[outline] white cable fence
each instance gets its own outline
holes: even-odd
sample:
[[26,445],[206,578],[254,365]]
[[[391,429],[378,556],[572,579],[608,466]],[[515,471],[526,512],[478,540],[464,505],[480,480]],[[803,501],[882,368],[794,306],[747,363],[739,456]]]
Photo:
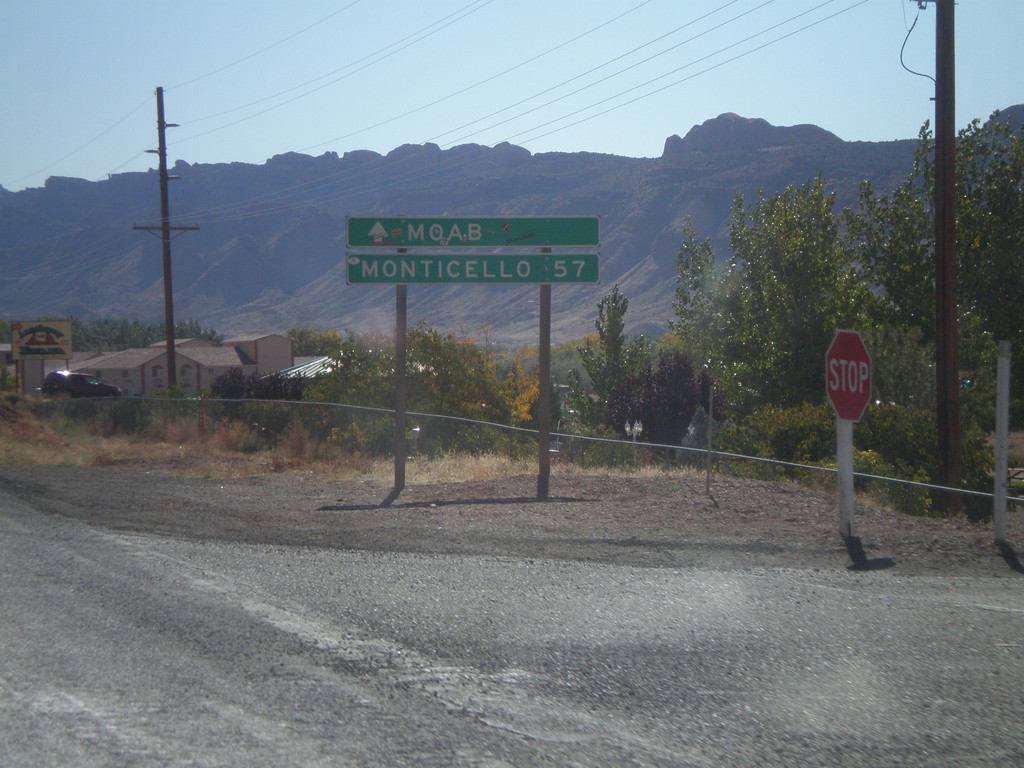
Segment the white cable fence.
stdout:
[[[189,424],[197,439],[211,439],[230,431],[237,449],[253,451],[279,448],[295,429],[324,448],[324,453],[349,452],[384,458],[394,457],[394,410],[328,403],[262,400],[135,398],[37,400],[33,406],[37,414],[51,419],[91,423],[94,430],[112,434],[158,433],[169,424]],[[804,480],[837,477],[837,468],[720,451],[710,448],[657,443],[551,431],[549,450],[555,463],[564,462],[592,468],[658,465],[668,468],[685,466],[707,472],[709,485],[715,475],[737,475],[763,479]],[[510,460],[528,460],[537,456],[538,430],[455,416],[407,412],[407,449],[412,455],[434,457],[458,453],[507,455]],[[942,486],[927,482],[853,471],[860,490],[882,488],[893,503],[905,511],[927,511],[927,498],[951,493],[991,507],[995,492]],[[1007,501],[1011,510],[1024,512],[1024,497],[1009,494]]]

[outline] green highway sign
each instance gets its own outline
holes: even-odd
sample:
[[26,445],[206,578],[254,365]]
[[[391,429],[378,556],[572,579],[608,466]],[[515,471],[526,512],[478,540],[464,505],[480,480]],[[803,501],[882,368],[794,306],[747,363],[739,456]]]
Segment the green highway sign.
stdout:
[[346,280],[348,284],[577,284],[599,282],[599,256],[595,254],[442,254],[410,253],[394,254],[373,253],[369,254],[349,254],[346,258]]
[[346,246],[350,248],[380,247],[385,248],[428,248],[565,247],[595,247],[600,244],[599,219],[595,216],[557,216],[543,217],[510,216],[502,217],[346,217]]

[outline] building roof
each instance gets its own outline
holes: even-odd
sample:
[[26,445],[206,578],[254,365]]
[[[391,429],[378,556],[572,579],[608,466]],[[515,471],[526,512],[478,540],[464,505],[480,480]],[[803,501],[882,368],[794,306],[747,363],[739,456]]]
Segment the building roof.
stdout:
[[[139,367],[163,358],[166,353],[166,348],[162,346],[158,348],[130,349],[108,354],[103,356],[72,364],[70,369],[130,369]],[[177,360],[187,360],[195,364],[207,367],[242,367],[253,364],[248,361],[248,356],[233,347],[200,347],[177,348],[175,355]]]
[[311,378],[324,373],[330,373],[333,369],[336,363],[329,355],[324,357],[310,358],[296,365],[282,370],[277,374],[291,378]]
[[72,362],[68,369],[75,370],[84,368],[95,369],[124,369],[137,368],[163,356],[167,350],[163,349],[144,348],[146,349],[131,349],[105,354],[86,360]]
[[[214,342],[207,339],[196,338],[176,338],[174,342],[175,348],[184,347],[207,347],[214,346]],[[150,343],[149,348],[158,348],[156,347],[166,348],[166,340]]]
[[197,364],[209,367],[241,367],[254,365],[247,355],[234,347],[190,347],[177,352],[178,357],[190,359]]
[[276,336],[282,338],[288,338],[281,333],[258,333],[260,334],[242,335],[223,340],[222,344],[227,345],[234,343],[239,343],[256,341],[262,339]]

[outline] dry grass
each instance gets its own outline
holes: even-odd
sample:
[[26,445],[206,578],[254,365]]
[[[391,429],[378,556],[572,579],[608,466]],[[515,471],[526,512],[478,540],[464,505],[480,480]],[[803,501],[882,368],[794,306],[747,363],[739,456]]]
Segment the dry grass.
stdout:
[[1008,456],[1010,465],[1016,467],[1024,467],[1024,432],[1014,432],[1009,435],[1009,447]]
[[[394,460],[367,457],[320,444],[300,427],[291,428],[272,451],[256,449],[251,431],[239,423],[223,424],[205,441],[193,422],[155,421],[143,436],[103,435],[84,427],[58,426],[42,421],[26,411],[5,402],[0,405],[0,464],[94,466],[125,464],[159,465],[186,477],[234,479],[272,473],[301,472],[338,480],[363,479],[390,483],[394,477]],[[492,454],[480,456],[452,455],[429,459],[420,455],[409,459],[406,465],[407,483],[428,484],[498,480],[537,473],[537,459],[513,461],[503,455]],[[634,467],[627,469],[600,469],[600,474],[640,476],[662,474],[664,470],[656,467]],[[595,470],[557,461],[552,463],[552,475],[594,474]]]
[[[365,479],[389,483],[394,477],[394,461],[357,455],[316,442],[301,426],[288,430],[273,451],[258,450],[251,432],[242,423],[221,424],[213,435],[205,440],[193,422],[156,421],[143,436],[106,436],[86,427],[65,427],[45,422],[7,400],[0,400],[0,464],[95,466],[122,464],[158,464],[184,476],[227,479],[296,471],[338,480]],[[435,458],[413,457],[406,464],[406,479],[408,483],[427,484],[488,481],[537,473],[536,458],[511,462],[506,456],[493,454],[480,456],[454,455]],[[625,475],[636,477],[664,475],[665,470],[657,466],[585,469],[573,464],[554,461],[551,474],[561,477],[584,474]],[[1024,432],[1014,432],[1010,442],[1010,466],[1024,466]],[[671,472],[700,472],[675,468]]]

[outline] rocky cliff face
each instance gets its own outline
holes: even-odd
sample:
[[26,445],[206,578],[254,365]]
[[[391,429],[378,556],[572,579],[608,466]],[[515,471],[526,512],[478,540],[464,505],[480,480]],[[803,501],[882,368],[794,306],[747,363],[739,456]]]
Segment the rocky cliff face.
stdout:
[[[170,207],[175,223],[200,225],[200,231],[184,233],[173,242],[175,315],[227,334],[278,331],[297,325],[391,332],[395,320],[391,288],[345,285],[343,268],[345,215],[599,215],[602,221],[602,284],[594,286],[557,286],[553,292],[553,341],[568,341],[593,331],[597,301],[617,282],[630,300],[626,332],[661,332],[672,318],[676,253],[685,216],[692,217],[699,232],[711,238],[719,257],[727,256],[728,214],[737,190],[753,199],[762,187],[768,194],[823,174],[843,205],[852,203],[861,180],[870,178],[879,190],[892,189],[909,171],[915,142],[849,143],[813,125],[781,127],[727,113],[666,140],[661,158],[630,158],[581,152],[532,154],[520,147],[465,145],[442,151],[437,145],[405,145],[383,155],[368,150],[312,157],[293,153],[276,156],[262,165],[175,163]],[[131,226],[159,220],[159,196],[156,172],[115,175],[102,183],[54,177],[42,188],[0,195],[0,312],[7,320],[67,315],[160,321],[164,318],[160,240]],[[536,342],[537,287],[417,286],[409,289],[409,320],[480,338],[511,342]]]
[[673,136],[666,140],[663,157],[678,156],[691,152],[730,153],[809,146],[838,147],[844,143],[834,134],[812,125],[801,125],[789,127],[774,126],[762,119],[748,119],[732,113],[726,113],[692,128],[683,139]]

